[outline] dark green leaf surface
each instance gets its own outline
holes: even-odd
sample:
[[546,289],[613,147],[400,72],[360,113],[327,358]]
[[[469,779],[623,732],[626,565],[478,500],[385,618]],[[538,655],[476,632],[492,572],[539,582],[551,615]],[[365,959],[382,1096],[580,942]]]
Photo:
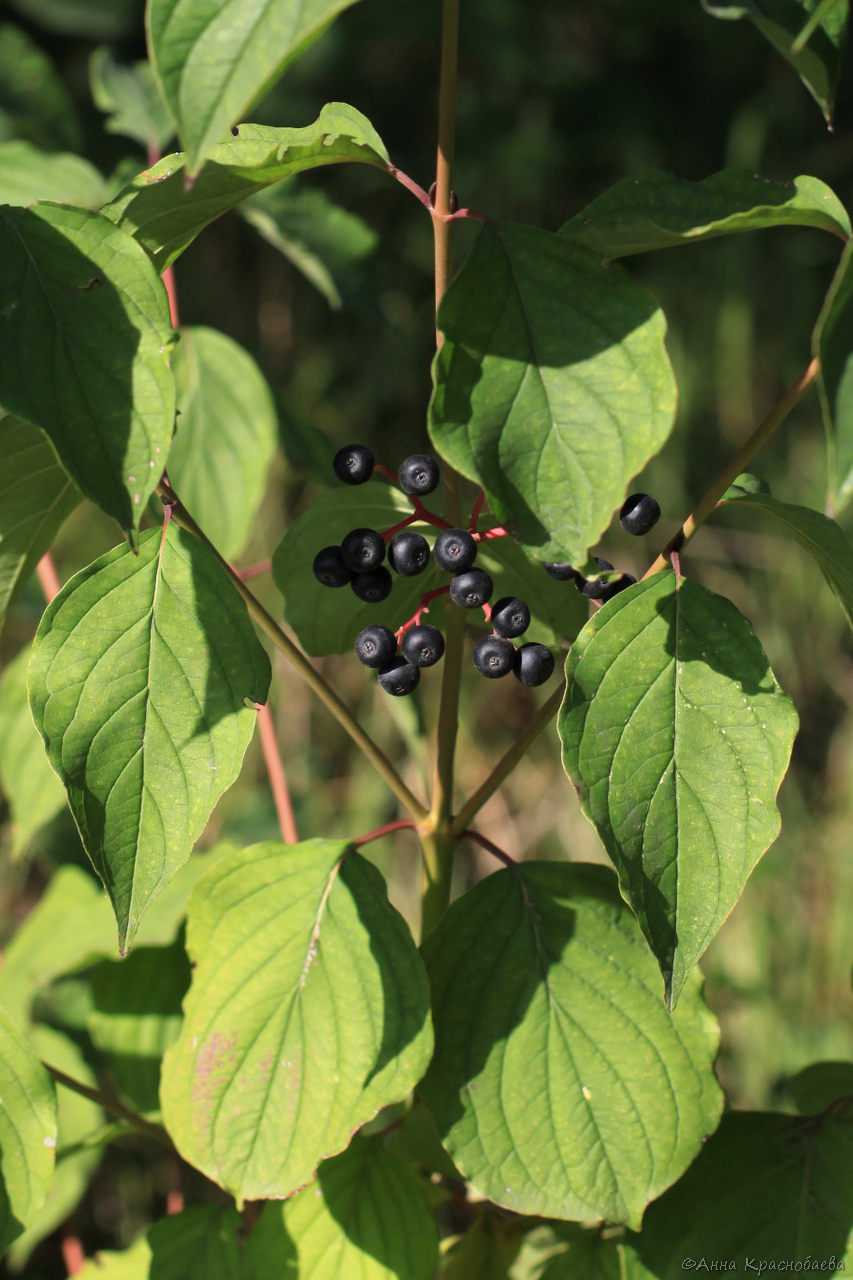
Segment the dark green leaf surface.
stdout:
[[464,1235],[451,1247],[446,1255],[447,1261],[440,1274],[443,1280],[508,1280],[516,1275],[515,1268],[509,1269],[518,1254],[521,1241],[521,1233],[519,1224],[504,1221],[493,1213],[485,1212],[476,1218]]
[[57,814],[65,806],[65,794],[61,784],[48,763],[41,738],[35,728],[27,700],[26,683],[29,648],[19,653],[13,661],[4,668],[0,680],[0,787],[9,805],[12,822],[12,851],[21,851],[35,832]]
[[416,1280],[432,1280],[438,1260],[437,1228],[418,1183],[410,1169],[382,1146],[381,1140],[356,1137],[346,1151],[320,1165],[317,1180],[286,1202],[266,1205],[246,1248],[244,1280],[279,1280],[287,1274],[302,1280]]
[[491,875],[454,903],[422,948],[432,988],[436,1051],[421,1089],[452,1159],[480,1193],[517,1212],[569,1219],[605,1219],[637,1226],[647,1202],[679,1177],[717,1122],[723,1101],[712,1071],[718,1033],[693,977],[675,1013],[668,1014],[660,998],[657,969],[633,917],[619,897],[614,875],[603,867],[579,864],[526,863]]
[[778,182],[744,170],[728,169],[695,183],[661,171],[619,181],[561,227],[560,234],[608,259],[740,232],[780,226],[804,226],[820,228],[846,239],[851,235],[850,216],[832,190],[817,178],[801,176],[790,182]]
[[142,60],[132,65],[123,65],[116,60],[108,47],[100,47],[93,52],[89,64],[90,87],[95,106],[107,116],[104,126],[108,132],[129,137],[159,153],[174,136],[174,125],[167,107],[162,99],[159,87],[149,63]]
[[581,566],[624,498],[627,483],[662,446],[671,429],[675,407],[675,384],[664,345],[664,318],[651,296],[632,283],[619,267],[602,268],[594,255],[560,237],[518,224],[485,228],[442,302],[437,323],[446,340],[434,363],[435,388],[430,410],[430,431],[437,450],[462,474],[483,484],[499,520],[517,526],[522,542],[544,560],[566,560]]
[[81,36],[95,40],[108,40],[121,38],[134,32],[138,26],[139,12],[137,0],[11,0],[13,7],[21,14],[48,30],[63,35]]
[[177,388],[179,417],[169,460],[169,478],[179,496],[224,558],[231,560],[244,548],[266,487],[268,470],[278,442],[276,413],[271,391],[255,361],[237,342],[213,329],[198,326],[183,329],[172,362]]
[[611,1231],[605,1234],[598,1228],[585,1228],[573,1223],[554,1223],[535,1228],[526,1235],[518,1258],[510,1272],[510,1280],[654,1280],[653,1275],[643,1266],[635,1250],[633,1233],[628,1239],[621,1239]]
[[618,870],[622,892],[636,914],[663,972],[668,1003],[674,1004],[685,979],[737,901],[754,866],[778,834],[780,821],[775,798],[786,769],[798,721],[792,704],[779,687],[749,623],[728,600],[666,570],[627,589],[601,609],[578,636],[567,661],[567,691],[558,719],[565,768]]
[[55,1092],[49,1076],[5,1010],[0,1009],[0,1256],[9,1246],[37,1217],[47,1198],[53,1174],[57,1129]]
[[278,77],[285,67],[321,34],[327,25],[355,0],[149,0],[146,12],[149,52],[166,100],[177,123],[190,174],[194,176],[228,130]]
[[312,840],[293,847],[267,842],[226,857],[200,881],[189,902],[187,947],[195,965],[181,1037],[165,1056],[161,1094],[164,1121],[181,1155],[239,1199],[281,1198],[309,1182],[319,1162],[346,1147],[354,1131],[382,1107],[404,1098],[424,1073],[432,1047],[427,978],[405,922],[389,905],[379,872],[342,842]]
[[[640,1240],[641,1257],[658,1280],[673,1280],[684,1275],[684,1258],[730,1258],[739,1275],[748,1274],[746,1259],[763,1260],[776,1271],[811,1258],[811,1269],[801,1268],[804,1274],[813,1274],[832,1258],[853,1260],[847,1249],[853,1218],[853,1109],[849,1106],[819,1117],[799,1118],[781,1114],[738,1112],[727,1114],[683,1179],[647,1211]],[[837,1269],[824,1265],[823,1274]]]
[[193,1205],[155,1223],[124,1252],[98,1252],[95,1259],[88,1260],[79,1273],[81,1280],[203,1280],[244,1280],[241,1264],[239,1239],[240,1219],[234,1208],[215,1205]]
[[822,110],[827,123],[831,126],[848,20],[847,0],[828,11],[820,25],[801,50],[795,52],[795,45],[815,6],[816,0],[702,0],[704,9],[714,16],[725,19],[748,18],[768,41],[795,70]]
[[41,148],[77,150],[81,144],[80,125],[72,99],[53,62],[35,40],[14,23],[6,22],[0,24],[0,128],[4,137],[21,137]]
[[843,254],[814,329],[812,341],[813,352],[820,360],[817,382],[828,443],[828,509],[833,512],[841,511],[849,502],[853,491],[853,247],[849,245]]
[[30,703],[52,764],[62,779],[85,847],[113,902],[122,951],[130,945],[145,909],[187,859],[221,793],[236,779],[257,715],[251,704],[265,701],[270,677],[269,662],[255,635],[243,604],[219,563],[203,545],[170,522],[163,537],[159,528],[142,535],[139,554],[118,546],[74,577],[46,610],[37,633],[30,669]]
[[55,454],[42,431],[13,416],[0,416],[0,457],[4,461],[0,478],[0,619],[4,615],[24,586],[66,518],[81,500],[81,495],[58,462]]
[[94,210],[105,201],[107,191],[107,183],[97,169],[81,157],[70,153],[58,152],[47,153],[24,140],[10,140],[0,144],[0,205],[25,206],[40,200],[60,201]]
[[825,1110],[842,1098],[853,1104],[853,1061],[825,1061],[811,1064],[799,1072],[787,1082],[789,1090],[801,1115],[813,1115]]
[[172,335],[165,290],[145,253],[127,235],[99,214],[44,202],[29,209],[0,208],[0,256],[5,264],[0,286],[0,399],[4,408],[45,430],[65,467],[80,488],[131,533],[135,528],[165,465],[174,425],[175,395],[169,360]]
[[185,157],[180,153],[167,156],[134,179],[102,212],[139,240],[161,271],[176,259],[208,223],[265,187],[304,170],[344,162],[360,162],[387,168],[388,153],[369,121],[356,110],[342,103],[331,103],[324,106],[316,122],[303,128],[278,128],[242,123],[236,135],[214,147],[201,174],[191,186],[186,185]]

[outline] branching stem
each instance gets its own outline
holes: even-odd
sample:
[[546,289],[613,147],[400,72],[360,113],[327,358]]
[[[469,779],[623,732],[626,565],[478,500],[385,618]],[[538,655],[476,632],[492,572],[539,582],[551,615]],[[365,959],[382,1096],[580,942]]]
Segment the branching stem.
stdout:
[[137,1113],[120,1103],[47,1063],[43,1062],[44,1067],[55,1081],[72,1091],[96,1103],[109,1113],[126,1122],[137,1132],[173,1150],[173,1145],[166,1131],[158,1125],[153,1124]]

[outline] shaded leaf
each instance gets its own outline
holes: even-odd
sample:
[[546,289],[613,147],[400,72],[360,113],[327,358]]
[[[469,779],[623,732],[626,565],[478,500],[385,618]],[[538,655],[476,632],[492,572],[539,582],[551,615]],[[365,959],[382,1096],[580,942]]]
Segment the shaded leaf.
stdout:
[[787,1082],[788,1088],[801,1115],[814,1115],[825,1110],[842,1098],[853,1104],[853,1061],[826,1061],[811,1064],[797,1073]]
[[841,258],[814,329],[812,340],[813,354],[820,358],[817,380],[828,444],[827,493],[828,508],[832,514],[844,509],[853,494],[853,246],[848,245]]
[[567,560],[581,567],[624,497],[627,483],[661,447],[672,427],[676,388],[664,345],[664,317],[652,298],[617,267],[603,268],[592,254],[560,237],[518,224],[483,228],[466,263],[449,288],[439,310],[438,325],[446,340],[434,363],[434,392],[430,408],[430,432],[437,449],[460,473],[482,484],[501,523],[517,526],[522,542],[544,560]]
[[212,4],[207,0],[149,0],[145,16],[150,56],[165,97],[177,125],[190,174],[194,176],[228,130],[280,75],[287,64],[305,50],[335,17],[355,0],[253,0],[232,0]]
[[730,601],[666,570],[621,592],[592,618],[573,645],[567,665],[567,691],[558,719],[564,766],[619,873],[621,891],[633,909],[663,972],[667,1002],[674,1005],[685,979],[735,905],[754,866],[779,833],[780,820],[774,799],[786,770],[798,721],[792,703],[779,687],[763,651],[747,621]]
[[285,1202],[266,1205],[246,1247],[244,1280],[279,1280],[284,1275],[298,1276],[300,1280],[409,1280],[433,1280],[438,1259],[437,1228],[417,1181],[409,1169],[376,1139],[355,1138],[347,1151],[321,1164],[316,1181]]
[[535,1228],[526,1235],[518,1258],[510,1272],[510,1280],[654,1280],[652,1273],[646,1270],[636,1252],[633,1234],[627,1239],[616,1236],[611,1229],[605,1235],[600,1228],[585,1228],[575,1223],[554,1223]]
[[139,241],[161,271],[176,259],[206,225],[251,195],[276,182],[307,169],[345,162],[362,162],[385,168],[388,164],[387,150],[368,120],[353,108],[341,102],[324,106],[316,122],[303,128],[276,128],[251,124],[240,124],[237,134],[213,148],[200,176],[187,186],[183,154],[168,155],[136,178],[102,211]]
[[520,1225],[516,1222],[506,1222],[493,1213],[484,1212],[477,1216],[466,1232],[451,1248],[446,1256],[446,1262],[440,1273],[442,1280],[508,1280],[514,1271],[509,1270],[518,1254],[522,1239]]
[[126,66],[117,61],[108,47],[101,46],[92,53],[89,64],[89,80],[92,97],[97,108],[107,116],[104,126],[108,132],[129,137],[146,147],[160,152],[174,135],[174,126],[169,111],[162,99],[159,86],[149,63],[143,60]]
[[46,29],[64,35],[81,36],[96,40],[108,40],[117,39],[135,32],[139,18],[138,0],[10,0],[11,5],[20,13]]
[[87,1261],[78,1273],[82,1280],[188,1280],[192,1277],[202,1277],[206,1280],[242,1280],[239,1239],[240,1219],[234,1208],[215,1205],[193,1205],[156,1222],[124,1252],[99,1251],[95,1258]]
[[309,1182],[319,1162],[346,1147],[353,1132],[384,1106],[404,1098],[424,1072],[432,1046],[426,977],[407,926],[388,903],[381,875],[345,843],[312,839],[297,846],[263,843],[225,858],[200,881],[189,902],[187,948],[195,964],[181,1037],[165,1056],[161,1094],[164,1122],[181,1155],[239,1199],[280,1198]]
[[590,249],[607,259],[739,232],[779,226],[805,226],[823,229],[846,240],[852,232],[848,213],[833,191],[817,178],[803,176],[781,183],[741,169],[727,169],[696,183],[665,172],[653,172],[619,181],[562,226],[559,234]]
[[684,1258],[713,1257],[731,1259],[740,1274],[744,1272],[746,1258],[786,1264],[789,1270],[810,1257],[812,1270],[818,1270],[833,1257],[839,1262],[845,1255],[853,1219],[853,1203],[849,1191],[853,1177],[853,1109],[849,1105],[832,1114],[806,1118],[770,1113],[729,1112],[684,1177],[647,1211],[640,1240],[641,1257],[659,1280],[672,1280],[683,1275]]
[[97,213],[42,202],[30,209],[0,208],[0,253],[6,268],[0,281],[0,399],[2,406],[45,430],[65,467],[80,488],[129,532],[136,527],[165,464],[174,424],[175,392],[168,361],[172,334],[165,291],[147,256],[127,235]]
[[108,185],[96,168],[80,156],[63,152],[45,152],[24,140],[12,140],[0,143],[0,203],[13,206],[25,206],[41,200],[61,201],[94,210],[105,200]]
[[5,1010],[0,1009],[0,1255],[4,1254],[11,1243],[37,1218],[47,1199],[53,1174],[57,1129],[55,1093],[51,1079]]
[[30,650],[24,649],[4,668],[0,682],[0,784],[9,804],[12,822],[13,853],[22,850],[32,835],[61,811],[65,804],[65,794],[61,784],[48,763],[41,738],[35,728],[27,700],[26,681]]
[[232,559],[244,548],[266,487],[268,471],[278,440],[276,411],[269,386],[253,358],[236,341],[208,327],[184,327],[172,363],[177,389],[179,417],[169,460],[169,478],[186,506],[225,559]]
[[5,22],[0,25],[0,121],[5,121],[10,134],[24,138],[40,147],[78,149],[81,143],[80,125],[72,99],[50,58],[24,30],[12,23]]
[[572,1219],[600,1218],[637,1226],[647,1203],[682,1173],[716,1123],[723,1103],[712,1069],[718,1034],[693,978],[674,1014],[667,1013],[659,997],[657,970],[631,914],[618,897],[615,877],[604,867],[580,864],[525,863],[489,876],[455,902],[422,947],[431,985],[437,1050],[420,1089],[451,1157],[476,1189],[497,1203],[521,1213]]
[[145,910],[188,857],[219,797],[238,775],[257,715],[251,704],[265,701],[270,677],[269,662],[254,633],[243,602],[212,552],[173,523],[143,534],[137,556],[124,544],[110,551],[71,579],[47,608],[36,635],[30,669],[30,704],[53,766],[62,778],[86,851],[105,884],[116,912],[121,950],[129,948]]

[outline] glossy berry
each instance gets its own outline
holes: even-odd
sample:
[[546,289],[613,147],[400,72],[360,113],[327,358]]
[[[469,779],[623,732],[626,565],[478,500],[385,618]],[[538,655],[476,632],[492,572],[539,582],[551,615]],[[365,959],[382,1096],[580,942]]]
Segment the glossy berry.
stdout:
[[429,494],[437,488],[440,477],[439,467],[435,460],[423,454],[415,454],[406,458],[400,465],[398,472],[398,481],[400,486],[407,494],[420,496]]
[[393,696],[405,696],[411,693],[419,683],[420,671],[418,667],[411,664],[399,656],[378,673],[378,682],[382,689]]
[[514,674],[521,683],[528,687],[535,687],[546,682],[553,672],[555,664],[554,656],[546,646],[533,642],[527,642],[517,649]]
[[521,635],[529,626],[531,617],[529,608],[525,601],[517,597],[502,597],[492,606],[491,617],[491,624],[500,637],[514,638]]
[[383,538],[375,529],[359,528],[351,531],[342,539],[341,550],[344,563],[355,573],[364,573],[375,569],[384,561],[386,548]]
[[473,650],[474,665],[478,672],[490,679],[496,679],[507,675],[514,670],[516,662],[516,649],[509,640],[500,636],[490,635],[479,640]]
[[472,569],[465,572],[456,574],[451,580],[449,590],[450,597],[453,603],[465,608],[475,608],[480,606],[488,600],[494,588],[493,581],[490,575],[481,569]]
[[[610,584],[609,581],[598,578],[585,579],[579,576],[575,584],[584,596],[591,599],[602,599]],[[599,557],[595,557],[597,566],[602,573],[613,570],[614,566],[609,562]]]
[[471,534],[462,529],[452,528],[441,532],[436,539],[433,548],[433,557],[439,568],[447,572],[458,573],[470,569],[474,564],[477,554],[477,543]]
[[341,587],[351,581],[353,575],[351,571],[345,564],[339,546],[328,546],[319,551],[313,561],[313,573],[318,582],[327,587]]
[[354,646],[356,655],[361,663],[370,668],[387,667],[397,654],[397,640],[395,634],[387,627],[380,624],[371,624],[362,630],[356,638]]
[[646,534],[658,521],[661,513],[659,503],[648,494],[638,493],[629,496],[621,507],[620,514],[620,522],[624,530],[632,535],[639,536]]
[[351,444],[339,450],[334,457],[332,465],[335,475],[343,482],[352,485],[362,484],[369,480],[373,472],[375,459],[371,450],[365,446],[356,444]]
[[369,603],[378,603],[385,599],[390,594],[393,583],[390,572],[385,566],[381,566],[373,571],[353,575],[350,585],[355,595],[360,599]]
[[629,586],[634,584],[637,580],[634,576],[628,573],[623,573],[620,577],[614,581],[607,583],[604,592],[599,598],[604,602],[609,600]]
[[544,562],[543,567],[549,575],[558,580],[564,581],[574,579],[576,580],[580,576],[575,568],[570,564],[566,562]]
[[388,559],[392,569],[402,576],[414,576],[424,571],[429,563],[430,549],[428,542],[421,534],[410,530],[404,530],[391,539],[388,549]]
[[445,650],[445,639],[437,627],[427,624],[414,627],[404,634],[401,643],[401,651],[404,658],[413,665],[419,667],[430,667],[440,660]]

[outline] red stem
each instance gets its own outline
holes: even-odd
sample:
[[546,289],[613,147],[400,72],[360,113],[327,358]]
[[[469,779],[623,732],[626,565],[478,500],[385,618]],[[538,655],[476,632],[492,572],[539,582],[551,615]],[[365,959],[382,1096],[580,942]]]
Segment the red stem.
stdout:
[[246,582],[271,570],[271,560],[268,559],[242,569],[234,569],[242,581]]
[[281,759],[269,705],[265,704],[258,709],[258,724],[264,757],[283,840],[287,844],[297,844],[299,840],[285,774]]
[[74,1232],[70,1224],[66,1223],[62,1228],[61,1251],[63,1260],[68,1276],[74,1276],[82,1272],[85,1262],[85,1257],[81,1242]]
[[39,583],[48,605],[61,589],[62,584],[59,578],[50,552],[46,552],[37,563],[36,571]]
[[405,829],[414,829],[415,823],[410,819],[392,821],[384,825],[357,838],[352,842],[354,846],[358,847],[373,841],[395,831]]

